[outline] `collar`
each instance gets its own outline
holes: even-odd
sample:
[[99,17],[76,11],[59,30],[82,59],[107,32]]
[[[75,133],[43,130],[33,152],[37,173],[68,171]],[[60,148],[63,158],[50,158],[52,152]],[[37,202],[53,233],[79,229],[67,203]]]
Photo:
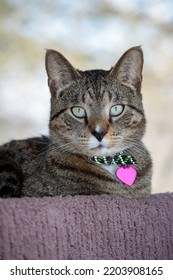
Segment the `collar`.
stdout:
[[122,151],[121,153],[118,153],[114,155],[108,156],[98,156],[100,157],[94,156],[90,158],[90,159],[96,163],[99,164],[111,165],[113,164],[124,165],[122,166],[132,165],[136,164],[136,160],[130,155],[124,155]]

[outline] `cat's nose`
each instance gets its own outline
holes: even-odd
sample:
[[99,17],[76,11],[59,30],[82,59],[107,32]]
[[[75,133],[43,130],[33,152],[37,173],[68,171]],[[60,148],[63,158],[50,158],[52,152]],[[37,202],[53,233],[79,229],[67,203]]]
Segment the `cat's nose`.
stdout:
[[99,130],[95,129],[92,133],[97,139],[100,143],[101,142],[103,138],[107,133],[107,130],[103,129]]
[[92,135],[100,142],[101,142],[104,137],[108,132],[109,128],[109,123],[104,120],[91,120],[89,124],[89,128]]

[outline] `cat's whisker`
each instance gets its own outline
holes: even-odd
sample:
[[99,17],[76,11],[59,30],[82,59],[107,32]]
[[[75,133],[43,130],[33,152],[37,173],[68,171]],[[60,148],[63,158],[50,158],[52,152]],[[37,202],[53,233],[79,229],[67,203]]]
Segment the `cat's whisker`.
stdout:
[[[62,160],[66,156],[71,153],[70,152],[71,143],[67,143],[62,145],[62,143],[60,146],[54,143],[51,143],[48,147],[43,150],[39,155],[38,153],[38,159],[40,155],[40,160],[38,166],[39,167],[40,167],[51,158],[57,156],[55,157],[60,156]],[[44,157],[44,162],[43,160]]]
[[127,139],[126,139],[122,142],[126,145],[127,144],[128,146],[128,144],[135,148],[134,150],[134,154],[135,156],[135,153],[137,158],[140,154],[142,157],[146,157],[147,153],[143,148],[142,146],[141,148],[141,144],[137,141],[139,140],[133,141],[131,141]]

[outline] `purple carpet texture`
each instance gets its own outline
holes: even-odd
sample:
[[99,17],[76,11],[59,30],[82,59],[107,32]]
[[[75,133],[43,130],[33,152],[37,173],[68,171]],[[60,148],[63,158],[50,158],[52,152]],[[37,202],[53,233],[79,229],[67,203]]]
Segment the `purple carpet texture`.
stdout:
[[0,259],[54,259],[67,260],[106,259],[104,260],[115,259],[123,260],[140,259],[169,259],[173,260],[173,193],[151,195],[149,198],[135,199],[128,199],[104,195],[98,196],[78,196],[34,198],[6,199],[0,199]]

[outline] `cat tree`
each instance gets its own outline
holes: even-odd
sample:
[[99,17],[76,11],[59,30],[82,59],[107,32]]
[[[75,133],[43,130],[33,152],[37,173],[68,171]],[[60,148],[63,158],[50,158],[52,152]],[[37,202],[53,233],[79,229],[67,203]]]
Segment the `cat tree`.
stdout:
[[26,198],[0,199],[0,259],[73,259],[122,259],[173,259],[173,193],[166,193],[164,194],[156,194],[149,197],[138,199],[128,199],[117,197],[104,195],[98,196],[77,196],[34,198]]

